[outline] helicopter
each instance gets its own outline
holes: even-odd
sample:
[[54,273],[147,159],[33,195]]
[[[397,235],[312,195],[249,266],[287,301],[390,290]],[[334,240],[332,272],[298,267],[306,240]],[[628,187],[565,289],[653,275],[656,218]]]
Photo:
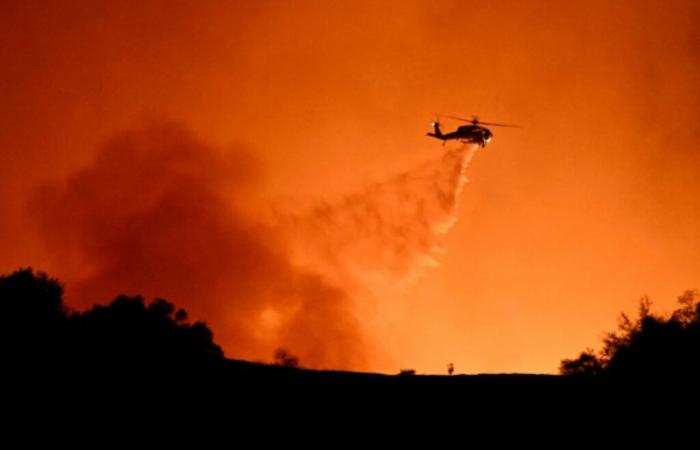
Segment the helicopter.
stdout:
[[[445,115],[438,115],[438,118],[431,125],[434,131],[426,134],[429,136],[443,141],[443,146],[447,140],[457,140],[463,143],[474,143],[484,147],[490,142],[493,136],[492,132],[482,125],[520,128],[516,125],[485,122],[481,122],[477,116],[472,116],[471,120],[453,116]],[[443,133],[440,127],[439,117],[444,117],[469,123],[469,125],[464,125],[459,127],[454,131],[447,133]]]

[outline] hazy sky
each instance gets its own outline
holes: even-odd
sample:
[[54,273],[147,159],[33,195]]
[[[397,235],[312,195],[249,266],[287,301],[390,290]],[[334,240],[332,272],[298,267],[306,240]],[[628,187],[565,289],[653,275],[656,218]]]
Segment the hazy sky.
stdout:
[[[700,287],[700,5],[694,1],[458,1],[336,2],[332,1],[206,2],[172,1],[4,2],[0,9],[0,158],[0,271],[31,265],[61,277],[70,289],[85,276],[79,267],[64,264],[67,248],[41,236],[54,218],[69,235],[76,209],[88,204],[59,189],[61,180],[80,179],[81,168],[105,180],[129,164],[126,160],[94,165],[106,142],[126,130],[141,130],[153,121],[173,121],[186,131],[188,149],[206,148],[206,159],[189,154],[166,167],[193,163],[203,196],[220,187],[218,177],[247,177],[241,171],[201,174],[204,162],[245,154],[255,160],[254,195],[241,197],[223,188],[235,211],[260,206],[333,204],[424,163],[440,159],[447,150],[425,135],[436,112],[521,124],[521,129],[493,129],[494,139],[466,168],[469,180],[459,201],[459,219],[446,236],[438,267],[423,272],[412,284],[360,305],[339,295],[349,317],[356,306],[366,355],[349,366],[391,372],[403,368],[442,373],[451,361],[458,372],[524,371],[553,372],[561,359],[598,344],[604,331],[614,328],[619,311],[634,311],[638,297],[649,294],[659,310],[668,311],[684,289]],[[222,342],[231,356],[266,357],[230,344]],[[283,280],[299,279],[281,261],[273,272]],[[95,182],[97,196],[117,188]],[[79,255],[98,265],[99,250]],[[38,203],[31,201],[47,189],[57,191]],[[221,231],[228,221],[205,225]],[[337,322],[336,313],[317,317]],[[135,142],[162,142],[161,137]]]

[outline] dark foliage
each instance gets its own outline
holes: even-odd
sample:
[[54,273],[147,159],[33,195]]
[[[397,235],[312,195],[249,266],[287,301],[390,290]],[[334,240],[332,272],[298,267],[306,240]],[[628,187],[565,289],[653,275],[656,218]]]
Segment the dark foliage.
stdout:
[[291,368],[299,368],[299,358],[290,353],[287,349],[280,348],[275,351],[274,356],[275,363],[278,365]]
[[689,381],[700,377],[700,294],[696,291],[686,291],[679,299],[679,307],[668,317],[653,314],[650,309],[651,303],[647,297],[642,298],[637,319],[633,320],[623,313],[620,318],[617,332],[608,333],[603,341],[603,347],[598,354],[589,349],[582,353],[575,359],[561,361],[560,372],[565,375],[590,376],[602,375],[614,379],[625,379],[652,380],[673,379],[679,381]]
[[188,323],[186,311],[176,309],[170,302],[159,298],[147,305],[142,297],[120,296],[107,306],[96,306],[82,313],[70,311],[63,304],[61,283],[42,273],[35,274],[31,269],[22,269],[0,279],[0,302],[2,314],[2,345],[4,352],[10,359],[10,366],[20,371],[40,369],[84,374],[93,371],[105,371],[109,373],[136,374],[176,369],[185,371],[196,370],[223,360],[223,352],[214,342],[211,330],[202,322]]
[[236,386],[244,390],[254,382],[281,384],[311,381],[331,384],[349,381],[388,385],[398,378],[417,385],[442,385],[447,382],[502,390],[532,387],[566,390],[598,386],[598,380],[669,379],[692,382],[700,377],[700,293],[690,290],[679,298],[680,306],[668,318],[652,314],[648,298],[642,300],[636,321],[622,314],[618,331],[606,335],[601,351],[586,350],[576,359],[562,361],[561,368],[562,377],[520,375],[456,377],[419,376],[412,370],[403,370],[400,377],[336,372],[288,370],[299,366],[299,359],[284,348],[275,352],[276,367],[225,359],[221,350],[214,342],[211,330],[202,322],[189,323],[186,311],[175,308],[168,300],[157,299],[147,304],[142,297],[119,296],[107,306],[96,306],[84,312],[71,311],[63,305],[63,288],[57,280],[27,268],[0,277],[0,309],[2,316],[0,340],[5,374],[18,375],[25,386],[29,379],[34,386],[50,387],[67,381],[88,380],[99,385],[102,393],[107,380],[136,385],[155,383],[161,391],[173,392],[173,385],[165,380],[188,383],[212,391],[218,388]]

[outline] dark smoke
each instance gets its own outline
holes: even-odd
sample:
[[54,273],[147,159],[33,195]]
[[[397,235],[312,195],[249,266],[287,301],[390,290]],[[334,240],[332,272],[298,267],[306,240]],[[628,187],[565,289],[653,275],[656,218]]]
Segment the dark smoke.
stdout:
[[79,307],[108,302],[118,294],[141,294],[147,297],[165,297],[188,309],[194,318],[207,320],[214,330],[216,341],[224,347],[228,356],[269,360],[277,347],[289,348],[308,367],[361,368],[365,365],[364,345],[346,293],[316,273],[294,267],[280,233],[254,219],[254,185],[259,176],[253,161],[241,151],[221,153],[201,142],[174,124],[160,124],[116,136],[103,147],[92,165],[69,176],[65,181],[44,186],[35,191],[30,204],[30,210],[58,276],[68,281],[67,302]]
[[378,323],[375,317],[355,316],[434,262],[434,254],[441,249],[441,236],[455,223],[459,194],[466,179],[465,170],[477,147],[469,145],[451,149],[439,158],[329,205],[323,205],[300,214],[290,214],[272,223],[257,220],[264,205],[254,196],[260,173],[253,159],[240,149],[223,152],[204,144],[174,124],[161,124],[117,135],[101,148],[94,163],[58,182],[36,189],[29,208],[55,269],[50,271],[67,281],[67,302],[82,308],[109,301],[119,294],[164,297],[186,308],[194,318],[209,321],[218,342],[230,357],[270,360],[278,347],[300,357],[303,367],[369,369],[368,362],[383,351],[376,341],[369,352],[362,336],[373,334],[359,323]]

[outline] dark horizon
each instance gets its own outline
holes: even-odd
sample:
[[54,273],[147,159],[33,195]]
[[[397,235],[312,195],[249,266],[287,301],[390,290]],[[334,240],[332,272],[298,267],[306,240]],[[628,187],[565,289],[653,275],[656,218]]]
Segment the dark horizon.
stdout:
[[278,349],[269,362],[253,362],[226,358],[205,322],[190,322],[186,311],[161,298],[157,298],[148,303],[141,297],[119,296],[109,303],[78,312],[65,307],[61,282],[43,273],[35,273],[28,267],[0,277],[0,308],[2,312],[5,362],[13,373],[50,373],[54,376],[107,377],[128,377],[137,374],[160,374],[186,380],[187,376],[207,377],[221,381],[275,383],[315,382],[338,383],[354,382],[411,384],[461,383],[465,386],[480,386],[520,388],[551,386],[574,388],[643,381],[657,383],[693,384],[700,374],[700,292],[688,291],[679,298],[679,307],[668,317],[659,316],[651,310],[649,298],[643,299],[636,320],[623,314],[618,331],[606,334],[601,351],[585,350],[576,359],[563,359],[559,375],[516,373],[492,374],[417,374],[407,366],[394,374],[344,371],[331,368],[308,370],[294,354],[294,349]]

